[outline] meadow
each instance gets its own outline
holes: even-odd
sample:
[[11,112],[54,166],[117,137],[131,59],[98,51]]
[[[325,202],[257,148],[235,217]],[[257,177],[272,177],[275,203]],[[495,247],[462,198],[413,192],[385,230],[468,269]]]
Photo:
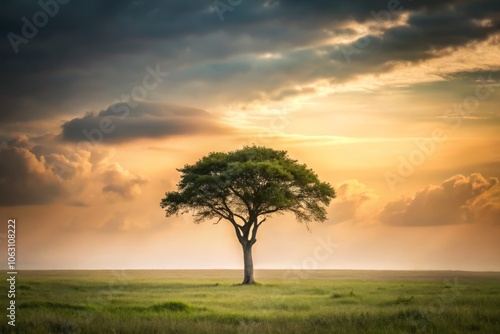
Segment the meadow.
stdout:
[[[255,277],[259,284],[241,287],[242,270],[129,270],[124,271],[20,271],[17,276],[16,297],[16,328],[9,326],[5,317],[0,326],[1,333],[245,333],[500,333],[500,273],[439,271],[358,271],[330,270],[304,271],[256,270]],[[6,293],[1,293],[4,313],[8,304]],[[1,289],[8,291],[5,279]]]

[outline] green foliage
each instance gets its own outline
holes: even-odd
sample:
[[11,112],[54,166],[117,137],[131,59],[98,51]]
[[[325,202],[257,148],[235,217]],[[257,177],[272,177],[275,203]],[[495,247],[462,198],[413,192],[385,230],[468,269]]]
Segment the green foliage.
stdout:
[[166,216],[193,211],[197,222],[215,218],[229,220],[235,223],[237,218],[241,225],[256,224],[259,216],[267,216],[274,213],[292,212],[300,222],[319,221],[326,221],[326,208],[332,199],[336,197],[335,191],[328,183],[319,181],[317,174],[306,166],[288,157],[287,152],[263,147],[251,146],[228,153],[214,152],[202,158],[193,165],[186,165],[177,171],[181,172],[181,179],[178,185],[178,191],[167,192],[166,197],[162,199],[160,206],[166,210]]

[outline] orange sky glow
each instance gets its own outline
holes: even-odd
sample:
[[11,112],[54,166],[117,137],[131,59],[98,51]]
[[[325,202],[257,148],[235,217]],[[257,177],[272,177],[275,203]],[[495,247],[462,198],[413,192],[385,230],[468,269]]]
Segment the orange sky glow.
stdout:
[[[245,2],[224,14],[223,22],[210,6],[188,1],[182,8],[141,4],[126,1],[109,11],[71,2],[27,44],[17,44],[18,54],[8,38],[3,41],[0,67],[4,76],[0,97],[3,107],[0,131],[0,215],[4,234],[9,217],[17,220],[18,267],[22,269],[238,269],[243,267],[241,248],[229,222],[194,224],[190,215],[166,218],[158,203],[166,191],[174,191],[180,175],[175,169],[194,162],[211,151],[231,151],[253,144],[288,151],[291,157],[315,170],[321,179],[333,185],[338,195],[329,206],[327,222],[310,224],[310,231],[290,215],[275,215],[261,226],[254,249],[254,264],[257,269],[360,269],[500,271],[500,36],[500,13],[476,1],[446,1],[427,4],[407,4],[387,20],[377,20],[370,12],[386,10],[387,4],[364,1],[346,8],[323,8],[313,5],[268,1]],[[94,16],[95,27],[108,33],[98,35],[91,24],[86,26],[85,16]],[[65,28],[79,12],[83,13],[78,27]],[[12,31],[20,35],[22,21],[12,23]],[[37,8],[17,8],[29,14]]]

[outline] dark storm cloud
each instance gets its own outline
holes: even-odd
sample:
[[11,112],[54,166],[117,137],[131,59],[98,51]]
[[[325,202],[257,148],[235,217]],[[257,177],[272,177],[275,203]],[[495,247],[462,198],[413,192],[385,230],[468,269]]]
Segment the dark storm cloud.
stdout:
[[[223,23],[211,8],[210,1],[96,1],[72,1],[58,5],[58,11],[33,37],[17,45],[19,52],[15,53],[8,37],[10,32],[22,36],[23,17],[33,23],[33,15],[43,10],[37,1],[2,1],[0,13],[0,34],[4,36],[1,42],[0,55],[2,79],[0,86],[0,99],[2,107],[0,122],[11,122],[45,118],[67,113],[71,109],[83,109],[89,99],[107,105],[142,77],[145,66],[160,62],[173,72],[178,72],[176,83],[165,83],[166,90],[171,85],[181,88],[189,85],[194,78],[182,76],[186,68],[201,67],[240,55],[279,51],[285,54],[309,46],[328,37],[328,32],[335,34],[346,33],[345,22],[354,20],[361,23],[378,19],[396,20],[398,13],[409,11],[408,26],[390,28],[380,37],[371,36],[371,45],[351,59],[357,66],[345,66],[344,54],[337,49],[329,50],[328,56],[315,63],[307,63],[317,60],[311,55],[303,55],[300,63],[294,61],[298,56],[285,57],[272,68],[263,69],[260,64],[247,65],[246,71],[264,72],[269,77],[292,65],[298,81],[325,77],[344,80],[359,74],[388,71],[396,61],[417,61],[437,56],[431,51],[452,47],[458,47],[472,41],[483,40],[498,30],[500,22],[500,6],[498,1],[440,1],[424,0],[332,1],[328,0],[306,1],[244,1],[231,12],[225,12]],[[222,64],[214,74],[200,72],[198,80],[213,85],[214,78],[220,76],[224,79],[243,70],[228,63]],[[271,79],[276,92],[287,90],[288,77]],[[246,89],[250,97],[263,88],[257,85]],[[395,8],[397,14],[386,16],[388,8]],[[492,22],[488,25],[481,25],[476,21],[486,19]],[[45,4],[54,4],[56,0],[41,0]],[[333,59],[342,64],[335,66],[329,62]],[[227,81],[216,83],[223,86]]]
[[89,113],[82,117],[73,119],[65,123],[62,127],[62,140],[73,142],[88,141],[101,143],[114,143],[143,138],[157,138],[180,135],[208,133],[227,133],[228,129],[216,123],[211,115],[205,111],[193,108],[166,104],[139,102],[128,102],[131,104],[123,103],[117,103],[98,113]]

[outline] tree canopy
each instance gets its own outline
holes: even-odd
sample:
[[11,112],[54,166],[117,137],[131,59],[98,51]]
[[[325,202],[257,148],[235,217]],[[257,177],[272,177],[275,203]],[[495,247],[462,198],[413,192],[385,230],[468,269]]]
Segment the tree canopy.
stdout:
[[331,201],[336,195],[332,186],[325,182],[321,182],[315,172],[304,164],[300,164],[288,156],[287,152],[264,147],[248,146],[242,149],[230,152],[213,152],[191,165],[186,165],[178,170],[181,174],[178,190],[167,192],[159,205],[165,209],[166,216],[192,211],[196,223],[212,219],[227,220],[234,226],[238,239],[244,248],[252,246],[256,241],[256,234],[259,227],[270,214],[293,213],[298,221],[306,223],[313,221],[326,221],[326,209]]

